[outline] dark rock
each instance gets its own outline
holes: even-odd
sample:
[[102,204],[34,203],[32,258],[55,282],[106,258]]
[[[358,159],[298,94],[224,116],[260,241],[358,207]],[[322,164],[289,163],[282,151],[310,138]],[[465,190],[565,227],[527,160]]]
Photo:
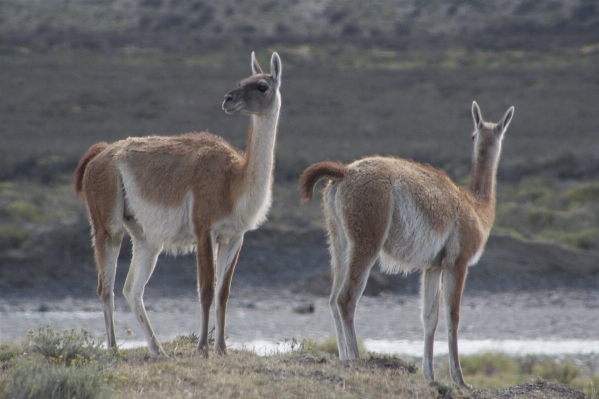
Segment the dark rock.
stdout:
[[292,309],[294,313],[303,314],[309,314],[314,313],[315,308],[313,303],[303,303],[293,307],[293,309]]

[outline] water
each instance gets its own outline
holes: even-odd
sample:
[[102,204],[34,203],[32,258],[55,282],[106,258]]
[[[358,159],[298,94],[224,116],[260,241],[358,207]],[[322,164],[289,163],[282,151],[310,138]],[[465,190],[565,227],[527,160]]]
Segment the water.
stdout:
[[[538,304],[538,293],[526,296],[507,294],[467,299],[462,308],[459,345],[460,353],[464,355],[493,351],[518,356],[530,354],[555,356],[599,354],[599,338],[596,327],[599,323],[599,312],[583,297],[556,304]],[[293,340],[300,341],[305,338],[322,339],[335,335],[327,298],[309,298],[316,310],[310,314],[297,314],[292,311],[298,299],[290,295],[284,296],[277,294],[256,296],[250,301],[247,296],[230,300],[227,315],[227,344],[232,348],[249,348],[260,354],[267,354],[291,350],[289,342]],[[363,340],[367,350],[375,352],[419,357],[423,354],[422,332],[418,297],[404,297],[401,301],[394,297],[373,299],[363,298],[356,314],[356,329],[358,337]],[[13,342],[25,339],[28,330],[48,326],[58,330],[84,328],[97,339],[103,340],[105,336],[104,318],[96,299],[83,303],[49,303],[50,311],[0,311],[0,342]],[[197,299],[163,299],[147,300],[148,314],[159,340],[166,341],[176,337],[198,332],[200,321]],[[119,303],[115,315],[115,326],[118,344],[123,347],[146,346],[143,336],[135,318],[126,305]],[[436,338],[435,355],[447,355],[446,332],[442,316]]]
[[[497,352],[512,356],[539,355],[553,356],[568,355],[586,355],[599,354],[599,341],[579,340],[553,341],[539,340],[459,340],[460,355],[470,355],[491,352]],[[367,351],[376,353],[415,357],[421,357],[423,352],[423,341],[397,340],[393,341],[387,340],[375,340],[367,339],[363,341]],[[244,349],[251,350],[260,355],[268,355],[288,352],[296,348],[290,341],[255,340],[247,342],[228,342],[228,347],[234,349]],[[448,355],[448,343],[444,341],[436,341],[434,345],[434,354],[439,356]],[[123,348],[146,347],[146,341],[125,341],[119,345]]]

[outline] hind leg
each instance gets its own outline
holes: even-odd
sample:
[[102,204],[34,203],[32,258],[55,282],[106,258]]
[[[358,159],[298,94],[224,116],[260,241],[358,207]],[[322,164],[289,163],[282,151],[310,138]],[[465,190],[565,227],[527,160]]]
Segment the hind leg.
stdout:
[[94,254],[98,275],[98,293],[103,309],[107,338],[107,346],[111,348],[116,347],[116,341],[114,325],[114,283],[118,256],[124,232],[122,220],[124,209],[124,201],[121,184],[115,166],[110,160],[110,156],[106,151],[91,160],[86,169],[82,180],[85,199],[92,229],[94,248]]
[[338,303],[338,299],[345,281],[347,272],[347,261],[346,250],[347,244],[346,239],[338,236],[338,231],[335,226],[329,226],[328,229],[330,244],[332,285],[331,294],[329,300],[329,305],[334,322],[340,361],[348,360],[348,353],[345,335],[344,334],[341,312]]
[[94,253],[98,274],[98,287],[97,291],[103,310],[107,339],[107,347],[112,348],[116,347],[116,338],[114,324],[114,286],[117,262],[124,231],[118,231],[112,234],[101,228],[94,228],[93,240],[94,244]]
[[342,285],[336,298],[336,305],[339,311],[347,355],[347,359],[341,358],[341,360],[349,360],[359,358],[359,353],[354,323],[355,312],[360,298],[365,288],[368,278],[371,269],[378,256],[378,250],[370,251],[365,251],[361,248],[353,247],[350,252],[350,255]]
[[149,243],[143,235],[141,228],[132,221],[127,221],[127,227],[131,234],[133,245],[133,254],[130,267],[123,290],[124,295],[141,328],[148,345],[151,356],[167,356],[156,337],[153,329],[146,312],[143,300],[144,289],[155,267],[157,259],[161,249],[156,247]]
[[[354,315],[360,298],[365,288],[370,271],[378,257],[389,231],[392,201],[390,188],[385,181],[367,179],[349,184],[340,183],[335,193],[327,196],[325,211],[331,216],[335,216],[334,222],[341,249],[338,255],[339,275],[336,279],[344,275],[342,282],[337,282],[336,295],[335,303],[339,313],[346,349],[347,359],[359,358],[357,340],[354,324]],[[359,202],[356,198],[363,199]]]
[[348,352],[346,340],[344,333],[341,311],[337,303],[347,275],[348,243],[341,220],[337,213],[335,201],[335,196],[338,186],[331,184],[326,187],[323,198],[324,221],[329,241],[329,250],[331,257],[331,275],[332,283],[331,294],[329,300],[329,305],[334,323],[340,361],[348,360]]

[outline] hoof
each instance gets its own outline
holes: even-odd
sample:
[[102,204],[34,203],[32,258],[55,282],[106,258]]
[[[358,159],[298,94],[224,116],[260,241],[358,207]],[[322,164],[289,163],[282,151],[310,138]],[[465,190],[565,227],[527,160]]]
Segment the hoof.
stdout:
[[221,347],[215,347],[215,354],[219,356],[225,356],[229,353],[227,353],[227,348],[225,347],[219,348]]
[[161,349],[157,355],[155,357],[159,359],[161,358],[166,359],[170,358],[170,357],[165,351]]
[[154,348],[150,349],[150,355],[154,358],[160,359],[161,358],[169,358],[169,357],[166,353],[161,346],[156,347],[158,348]]
[[196,352],[199,357],[202,358],[208,359],[209,357],[209,350],[207,346],[200,346],[202,347],[198,347]]

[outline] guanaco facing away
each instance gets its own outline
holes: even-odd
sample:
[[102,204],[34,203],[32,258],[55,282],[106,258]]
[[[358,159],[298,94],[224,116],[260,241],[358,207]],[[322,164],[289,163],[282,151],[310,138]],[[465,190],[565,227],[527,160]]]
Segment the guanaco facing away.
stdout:
[[460,305],[468,267],[476,263],[483,252],[495,215],[495,178],[503,137],[514,115],[514,107],[510,107],[498,124],[484,122],[478,104],[473,101],[472,110],[475,130],[472,136],[474,147],[470,189],[455,185],[445,173],[430,166],[399,158],[375,156],[362,159],[347,165],[326,161],[309,166],[301,175],[300,184],[304,203],[311,200],[316,183],[322,179],[329,179],[323,194],[323,209],[325,225],[329,238],[332,268],[332,292],[330,298],[330,306],[335,325],[340,360],[349,360],[359,357],[354,324],[354,314],[372,266],[379,257],[382,271],[389,273],[406,273],[416,270],[423,270],[421,285],[424,344],[423,373],[428,380],[434,380],[433,362],[433,342],[439,316],[440,291],[443,292],[447,324],[451,375],[455,383],[465,385],[458,355],[458,327],[460,315]]
[[251,115],[251,121],[245,153],[237,150],[221,138],[206,132],[166,137],[157,136],[130,138],[112,144],[100,143],[93,145],[81,159],[75,173],[75,187],[78,197],[86,202],[91,224],[98,277],[98,293],[103,307],[108,347],[116,347],[113,313],[114,309],[114,284],[118,253],[125,230],[132,236],[133,256],[124,288],[124,294],[141,327],[153,356],[166,354],[156,338],[143,304],[144,288],[154,269],[158,256],[163,250],[176,254],[197,250],[198,290],[201,308],[201,325],[197,354],[208,358],[208,331],[209,311],[215,295],[215,274],[217,287],[215,350],[216,354],[226,354],[225,333],[225,316],[231,281],[245,232],[258,227],[265,219],[271,203],[274,151],[281,100],[280,93],[282,66],[278,53],[271,54],[271,74],[264,74],[252,52],[251,62],[252,76],[242,81],[236,89],[226,94],[222,107],[225,113]]

